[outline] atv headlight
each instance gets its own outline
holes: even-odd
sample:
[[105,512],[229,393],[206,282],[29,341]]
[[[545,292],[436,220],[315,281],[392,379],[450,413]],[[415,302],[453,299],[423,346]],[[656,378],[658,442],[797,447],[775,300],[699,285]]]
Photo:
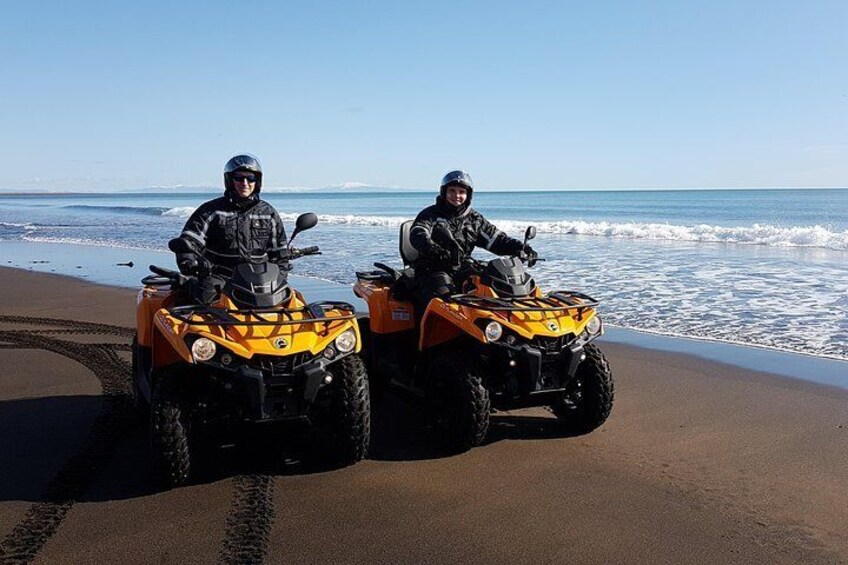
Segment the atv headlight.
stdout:
[[601,331],[602,327],[602,322],[598,316],[594,316],[587,324],[585,330],[591,335],[597,334]]
[[486,326],[484,331],[486,339],[491,342],[492,341],[496,341],[502,337],[503,333],[503,327],[499,322],[495,321],[490,321]]
[[200,337],[192,343],[191,351],[196,361],[201,361],[203,362],[208,361],[213,358],[216,352],[216,345],[214,341],[204,337]]
[[344,353],[349,353],[354,350],[356,343],[356,336],[353,330],[349,329],[344,332],[335,339],[334,343],[339,352]]

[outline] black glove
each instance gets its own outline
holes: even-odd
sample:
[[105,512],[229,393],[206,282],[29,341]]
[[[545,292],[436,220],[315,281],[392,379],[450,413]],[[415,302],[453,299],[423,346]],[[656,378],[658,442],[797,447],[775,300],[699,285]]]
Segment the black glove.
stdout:
[[441,246],[437,244],[433,243],[427,253],[427,257],[435,261],[442,263],[447,263],[451,262],[452,258],[451,254],[448,250]]
[[289,261],[291,254],[290,249],[286,247],[280,247],[268,251],[268,255],[269,261],[274,263],[279,264],[285,263]]
[[522,252],[526,259],[528,266],[533,266],[536,262],[538,258],[538,254],[528,243],[523,246]]
[[177,265],[181,273],[185,275],[194,275],[199,263],[198,262],[196,256],[192,255],[185,256],[177,256]]
[[207,260],[192,253],[187,253],[185,254],[178,254],[177,259],[177,264],[180,272],[186,275],[197,276],[201,277],[206,276],[211,272],[211,265]]

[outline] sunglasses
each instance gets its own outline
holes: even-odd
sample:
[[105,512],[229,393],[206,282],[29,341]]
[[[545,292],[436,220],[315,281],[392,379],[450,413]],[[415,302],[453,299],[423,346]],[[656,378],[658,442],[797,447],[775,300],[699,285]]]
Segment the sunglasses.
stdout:
[[243,175],[232,175],[231,179],[235,182],[239,182],[246,181],[249,183],[255,183],[257,178],[256,175],[250,174],[245,174]]

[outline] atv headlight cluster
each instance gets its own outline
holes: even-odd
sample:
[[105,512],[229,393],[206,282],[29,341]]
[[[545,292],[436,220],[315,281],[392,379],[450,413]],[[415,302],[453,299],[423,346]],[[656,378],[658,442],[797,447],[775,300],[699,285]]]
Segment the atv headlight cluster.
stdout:
[[602,324],[601,320],[598,316],[594,316],[587,324],[585,330],[591,335],[595,335],[601,332],[602,328]]
[[195,360],[203,362],[208,361],[213,358],[216,352],[216,345],[214,341],[204,337],[200,337],[194,341],[191,347],[191,350]]
[[485,337],[490,342],[499,340],[503,334],[503,326],[499,322],[495,321],[490,321],[486,326],[484,330]]
[[355,332],[351,329],[345,331],[336,338],[334,342],[337,350],[341,353],[350,353],[355,349],[357,340]]

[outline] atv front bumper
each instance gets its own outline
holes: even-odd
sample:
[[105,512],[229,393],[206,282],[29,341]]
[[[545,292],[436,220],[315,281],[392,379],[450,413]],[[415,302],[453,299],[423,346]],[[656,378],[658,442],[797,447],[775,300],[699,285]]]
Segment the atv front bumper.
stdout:
[[518,343],[510,344],[504,341],[492,342],[487,345],[492,347],[488,356],[489,389],[493,394],[493,401],[512,407],[545,405],[562,394],[574,377],[580,364],[585,358],[585,345],[594,340],[596,336],[581,335],[568,342],[560,339],[538,340],[532,343]]
[[306,409],[313,404],[320,388],[328,383],[329,374],[326,369],[326,362],[320,358],[296,370],[289,382],[278,382],[266,371],[246,366],[240,367],[235,374],[235,383],[242,398],[248,420],[259,421],[300,418],[306,417]]
[[253,363],[230,368],[217,365],[213,369],[209,392],[208,406],[223,405],[233,406],[245,422],[266,422],[300,420],[307,420],[311,409],[320,399],[319,392],[332,381],[332,376],[328,368],[332,362],[320,356],[296,367],[286,364],[287,358],[279,358],[279,362]]

